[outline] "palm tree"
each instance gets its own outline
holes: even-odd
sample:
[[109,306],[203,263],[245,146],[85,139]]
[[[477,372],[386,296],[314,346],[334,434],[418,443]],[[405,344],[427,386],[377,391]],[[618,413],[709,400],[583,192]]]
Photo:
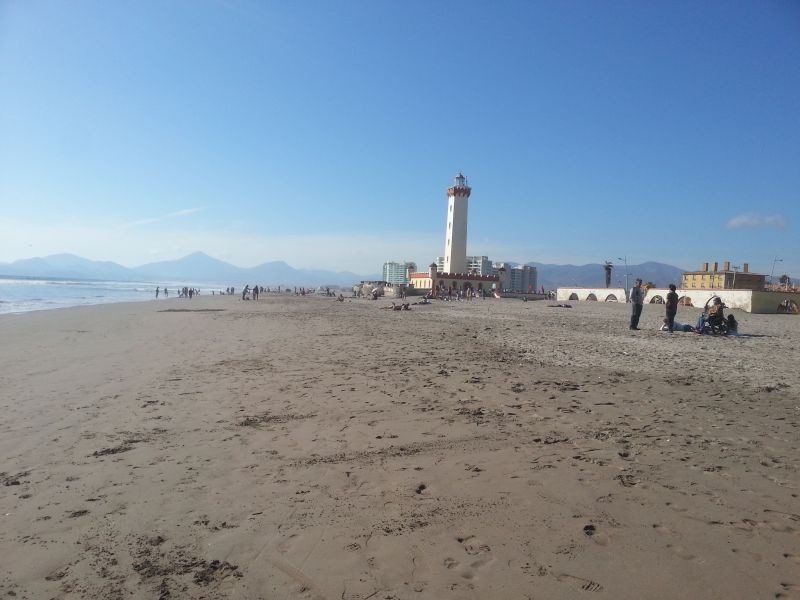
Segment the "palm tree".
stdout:
[[603,266],[605,273],[605,287],[608,288],[610,287],[611,277],[612,273],[613,265],[610,261],[606,261]]

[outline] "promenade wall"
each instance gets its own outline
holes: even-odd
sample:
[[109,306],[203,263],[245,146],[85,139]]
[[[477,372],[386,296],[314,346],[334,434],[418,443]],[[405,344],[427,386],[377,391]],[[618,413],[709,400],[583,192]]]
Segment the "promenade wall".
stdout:
[[[704,307],[709,300],[715,296],[719,296],[727,307],[757,314],[775,314],[783,312],[794,314],[800,313],[800,293],[796,292],[713,289],[677,289],[681,304],[687,306]],[[574,301],[626,301],[625,289],[619,288],[600,288],[558,287],[556,300],[565,302]],[[663,303],[669,290],[665,288],[651,288],[646,292],[645,303],[659,304]]]

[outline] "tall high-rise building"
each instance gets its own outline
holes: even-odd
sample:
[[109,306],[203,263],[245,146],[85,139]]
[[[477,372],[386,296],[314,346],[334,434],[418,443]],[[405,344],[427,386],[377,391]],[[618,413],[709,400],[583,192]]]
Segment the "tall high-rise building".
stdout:
[[513,266],[504,262],[494,263],[494,273],[500,277],[501,290],[519,293],[535,293],[536,291],[538,273],[536,268],[528,265],[521,265]]
[[[466,256],[466,273],[473,273],[479,275],[490,275],[494,274],[492,261],[486,256]],[[444,268],[444,257],[440,256],[435,259],[438,272],[446,272]]]
[[413,262],[390,262],[383,263],[383,281],[394,284],[405,284],[409,283],[410,274],[416,271],[416,264]]
[[467,272],[479,275],[494,275],[492,261],[487,256],[467,256]]
[[444,273],[467,273],[467,260],[466,256],[467,238],[468,205],[471,189],[467,184],[466,177],[460,173],[455,178],[454,185],[448,189],[448,213],[444,262]]

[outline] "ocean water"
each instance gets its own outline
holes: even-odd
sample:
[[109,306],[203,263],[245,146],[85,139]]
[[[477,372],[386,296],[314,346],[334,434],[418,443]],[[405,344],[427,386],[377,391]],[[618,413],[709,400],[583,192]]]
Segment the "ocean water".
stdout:
[[[165,285],[170,291],[170,298],[177,297],[179,283],[123,282],[27,278],[0,278],[0,315],[71,307],[75,306],[137,301],[155,301],[155,289],[159,286],[162,290],[159,300],[164,299],[163,290]],[[202,290],[200,295],[211,295],[211,290],[218,291],[226,286],[215,286],[181,283],[180,287],[187,286]]]

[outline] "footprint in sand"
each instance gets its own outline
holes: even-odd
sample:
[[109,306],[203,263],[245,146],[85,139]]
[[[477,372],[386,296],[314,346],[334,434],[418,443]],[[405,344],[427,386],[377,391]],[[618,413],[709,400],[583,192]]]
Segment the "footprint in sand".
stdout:
[[771,529],[776,532],[781,533],[794,533],[795,529],[791,526],[787,524],[776,521],[765,521],[764,523]]
[[[455,539],[461,545],[466,554],[475,558],[472,560],[459,571],[459,575],[465,579],[470,580],[476,577],[481,569],[495,561],[491,554],[491,548],[474,536],[460,536]],[[449,569],[457,567],[459,562],[449,558],[445,560],[445,566]]]
[[291,548],[298,537],[298,534],[290,534],[288,537],[281,541],[277,544],[276,549],[282,554],[287,553]]
[[800,598],[800,584],[793,583],[781,582],[780,585],[782,591],[776,593],[774,597],[777,598],[797,599]]
[[444,559],[443,564],[447,569],[452,569],[457,567],[460,563],[456,560],[450,557],[448,557]]
[[676,545],[668,544],[667,548],[674,552],[677,556],[685,560],[693,560],[697,557],[684,547],[680,545]]
[[462,544],[464,550],[467,554],[475,556],[476,555],[490,552],[490,547],[473,536],[457,537],[457,541]]
[[610,543],[610,539],[608,535],[604,532],[599,532],[592,536],[592,540],[599,545],[606,546]]
[[[757,563],[760,563],[763,559],[762,555],[757,553],[745,550],[743,553]],[[737,548],[731,548],[731,552],[736,553],[742,552]]]
[[582,590],[592,592],[601,592],[604,588],[600,583],[593,580],[580,577],[564,573],[554,575],[557,581],[561,582],[565,580],[571,580],[579,583]]
[[598,531],[596,526],[593,524],[587,524],[583,529],[584,534],[592,539],[596,543],[600,545],[605,546],[609,544],[609,538],[607,534],[603,532]]
[[654,530],[663,535],[668,535],[673,533],[669,528],[660,524],[653,524],[652,526]]
[[[703,562],[687,549],[679,544],[667,544],[666,547],[676,554],[679,557],[685,560],[694,560],[698,562]],[[674,535],[674,532],[666,526],[659,524],[653,524],[652,526],[654,530],[663,535]]]

